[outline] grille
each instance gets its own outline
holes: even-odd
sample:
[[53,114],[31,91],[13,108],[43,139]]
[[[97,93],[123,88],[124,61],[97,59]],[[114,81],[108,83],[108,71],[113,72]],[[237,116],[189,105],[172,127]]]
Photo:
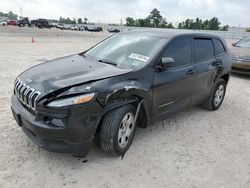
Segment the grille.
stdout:
[[24,105],[33,110],[35,110],[36,106],[36,102],[38,98],[41,93],[42,92],[37,91],[24,83],[19,77],[18,77],[15,82],[14,90],[15,94],[17,97]]

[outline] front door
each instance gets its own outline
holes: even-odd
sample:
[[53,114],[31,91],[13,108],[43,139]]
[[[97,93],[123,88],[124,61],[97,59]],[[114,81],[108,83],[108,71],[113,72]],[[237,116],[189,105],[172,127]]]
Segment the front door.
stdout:
[[168,112],[174,111],[189,105],[191,101],[193,94],[193,88],[195,87],[196,79],[196,72],[195,67],[193,63],[192,56],[192,51],[191,38],[185,37],[175,39],[167,45],[166,49],[161,57],[170,57],[174,59],[174,62],[172,66],[164,70],[155,70],[153,81],[153,103],[154,115],[162,115]]

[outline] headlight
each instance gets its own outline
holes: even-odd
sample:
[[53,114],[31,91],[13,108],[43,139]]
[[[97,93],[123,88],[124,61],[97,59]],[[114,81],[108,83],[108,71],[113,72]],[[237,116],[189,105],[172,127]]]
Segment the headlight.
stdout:
[[95,94],[96,93],[90,93],[88,94],[87,94],[71,97],[68,98],[55,100],[47,104],[47,106],[52,107],[59,107],[72,105],[85,103],[90,101],[94,98]]

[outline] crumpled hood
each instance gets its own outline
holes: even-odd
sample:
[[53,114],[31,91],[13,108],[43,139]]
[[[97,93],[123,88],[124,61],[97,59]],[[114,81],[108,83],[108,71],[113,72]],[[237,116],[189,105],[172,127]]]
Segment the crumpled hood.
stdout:
[[78,55],[73,55],[64,57],[49,61],[32,67],[28,69],[19,75],[20,80],[21,80],[27,85],[41,92],[41,97],[42,97],[50,93],[59,89],[79,84],[87,82],[90,82],[115,76],[127,73],[133,70],[129,69],[124,69],[118,68],[114,66],[98,62],[88,60],[82,56]]

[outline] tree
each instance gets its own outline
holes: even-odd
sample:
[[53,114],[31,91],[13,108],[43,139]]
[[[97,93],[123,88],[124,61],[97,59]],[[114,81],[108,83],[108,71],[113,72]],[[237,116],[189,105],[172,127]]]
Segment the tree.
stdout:
[[166,18],[162,18],[160,24],[160,28],[167,28],[168,26],[168,22],[167,24]]
[[174,27],[172,23],[169,23],[167,26],[167,28],[174,29]]
[[7,17],[7,18],[16,20],[18,17],[18,15],[13,13],[14,12],[10,11],[7,13],[0,12],[0,16],[3,17]]
[[85,16],[84,18],[84,24],[87,24],[88,22],[88,20]]
[[250,27],[246,29],[246,32],[250,32]]
[[205,20],[203,23],[203,30],[208,30],[209,28],[209,20]]
[[143,27],[145,27],[146,26],[145,21],[145,19],[137,19],[136,22],[136,26]]
[[203,21],[197,17],[194,24],[194,28],[193,29],[201,30],[203,26]]
[[59,23],[63,23],[63,18],[61,16],[59,19]]
[[178,29],[183,29],[183,27],[182,23],[179,23],[178,25]]
[[148,17],[144,19],[145,25],[145,27],[152,27],[151,21]]
[[150,13],[149,18],[152,20],[154,27],[159,27],[159,23],[160,24],[162,20],[162,15],[161,17],[160,11],[158,11],[155,7]]
[[229,25],[226,25],[221,28],[219,29],[222,31],[228,31],[229,29]]
[[204,30],[220,30],[227,31],[229,28],[229,26],[227,25],[220,27],[220,23],[218,19],[219,18],[213,17],[212,19],[203,21],[203,20],[197,17],[195,20],[191,19],[187,19],[184,21],[180,23],[179,22],[178,28],[181,29],[187,29]]
[[82,18],[78,18],[77,23],[79,24],[83,24]]
[[220,23],[218,19],[219,18],[214,17],[209,21],[209,30],[219,30],[220,26],[219,28],[220,25]]
[[126,17],[126,25],[129,26],[135,26],[135,20],[131,17]]
[[69,24],[76,24],[76,20],[74,17],[72,21],[70,18],[66,18],[66,19],[62,17],[60,17],[59,20],[60,23]]

